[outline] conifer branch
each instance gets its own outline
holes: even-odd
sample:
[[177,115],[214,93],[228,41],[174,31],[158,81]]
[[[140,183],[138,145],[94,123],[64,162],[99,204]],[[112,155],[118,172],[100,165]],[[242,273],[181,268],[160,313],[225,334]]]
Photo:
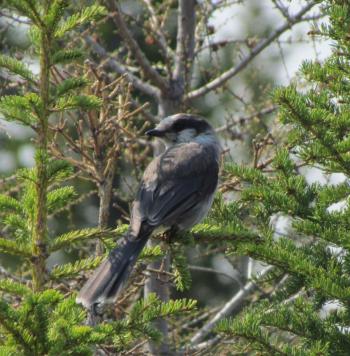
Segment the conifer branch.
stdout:
[[8,69],[11,72],[20,76],[26,80],[36,85],[37,83],[37,79],[27,66],[25,65],[21,62],[11,57],[6,56],[4,55],[0,55],[0,67]]
[[0,280],[0,290],[1,292],[11,294],[17,296],[28,296],[31,294],[31,290],[26,286],[22,283],[20,283],[14,280],[12,276],[11,275],[11,279],[9,278]]
[[78,260],[77,262],[60,265],[53,268],[49,276],[53,279],[70,278],[74,278],[78,274],[83,271],[88,271],[97,268],[102,261],[106,256],[99,256],[95,257],[93,256],[88,258]]
[[65,33],[70,31],[75,28],[96,19],[99,16],[106,15],[106,9],[102,6],[93,4],[95,5],[86,6],[82,11],[74,14],[67,18],[55,31],[54,36],[58,38],[62,38]]
[[91,239],[112,238],[116,238],[122,235],[126,231],[128,227],[124,225],[114,230],[102,229],[98,228],[94,228],[78,230],[69,232],[59,236],[54,239],[50,246],[50,252],[56,251],[67,246],[71,246],[73,244],[85,241]]
[[[23,330],[19,324],[18,326],[19,315],[14,308],[10,307],[7,303],[0,299],[0,324],[17,342],[23,349],[26,354],[32,354],[33,350],[31,346],[28,342],[29,331],[28,330]],[[28,333],[25,336],[25,331]]]
[[[41,28],[40,57],[40,83],[39,92],[42,108],[40,113],[37,132],[38,136],[38,145],[35,159],[37,180],[36,185],[36,209],[34,231],[32,243],[32,247],[35,257],[35,261],[33,267],[33,287],[35,291],[41,290],[44,285],[46,277],[46,269],[45,262],[47,255],[47,201],[48,181],[47,177],[48,143],[48,127],[50,96],[50,59],[52,43],[52,39],[51,35],[44,25]],[[47,7],[44,8],[48,11]]]
[[30,258],[32,257],[31,250],[30,246],[23,243],[19,243],[8,239],[2,238],[0,236],[0,251],[3,253],[8,253],[8,254]]

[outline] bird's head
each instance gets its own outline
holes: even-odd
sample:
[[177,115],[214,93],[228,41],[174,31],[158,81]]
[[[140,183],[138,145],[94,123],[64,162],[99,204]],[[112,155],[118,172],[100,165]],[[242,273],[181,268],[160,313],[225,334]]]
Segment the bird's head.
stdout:
[[168,146],[180,143],[193,142],[200,142],[205,143],[208,141],[215,139],[215,134],[213,129],[209,123],[203,119],[197,116],[189,114],[182,114],[182,113],[166,117],[153,129],[147,131],[146,134],[150,136],[159,137]]

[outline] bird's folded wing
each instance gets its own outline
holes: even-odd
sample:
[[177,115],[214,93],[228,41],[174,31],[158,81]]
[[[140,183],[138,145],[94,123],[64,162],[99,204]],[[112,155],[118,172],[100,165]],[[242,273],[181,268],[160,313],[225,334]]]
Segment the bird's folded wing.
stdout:
[[[155,226],[165,224],[169,221],[174,221],[181,217],[188,210],[199,203],[201,199],[200,195],[198,191],[198,187],[193,180],[183,179],[176,179],[173,185],[167,187],[167,190],[162,190],[157,194],[155,194],[152,202],[145,210],[148,224]],[[195,181],[199,181],[198,177]]]
[[140,204],[141,213],[147,220],[150,225],[157,226],[176,220],[184,215],[189,210],[204,200],[214,192],[217,184],[218,164],[207,151],[199,152],[202,148],[197,145],[189,146],[183,146],[179,145],[169,150],[158,159],[154,164],[153,171],[154,177],[148,176],[141,185],[138,196]]

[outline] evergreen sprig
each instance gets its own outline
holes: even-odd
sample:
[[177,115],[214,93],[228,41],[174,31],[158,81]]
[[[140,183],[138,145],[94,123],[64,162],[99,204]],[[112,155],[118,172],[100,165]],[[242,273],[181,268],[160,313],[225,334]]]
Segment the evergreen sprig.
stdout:
[[93,239],[106,238],[111,238],[115,239],[121,236],[126,230],[128,226],[123,226],[114,230],[102,230],[98,228],[91,228],[73,231],[64,234],[56,237],[52,242],[50,247],[50,251],[55,251],[63,248],[69,246],[73,246],[74,243],[78,243],[86,240]]
[[183,246],[177,244],[176,246],[172,246],[172,257],[173,255],[172,264],[172,272],[174,275],[174,282],[177,290],[182,292],[190,288],[192,279],[189,269],[187,260]]
[[13,58],[8,56],[2,55],[0,55],[0,66],[1,68],[5,68],[12,73],[20,76],[24,79],[25,79],[29,82],[36,83],[37,78],[35,76],[30,70],[24,63]]
[[[345,355],[349,353],[350,347],[347,328],[350,324],[348,303],[350,295],[349,255],[350,251],[349,238],[350,221],[349,192],[350,158],[349,154],[350,100],[350,39],[344,26],[349,25],[350,5],[343,1],[325,1],[324,11],[329,17],[330,22],[316,30],[334,42],[333,54],[322,63],[306,61],[300,69],[307,83],[306,89],[300,90],[294,85],[274,91],[274,98],[280,107],[280,120],[290,128],[285,147],[278,147],[267,170],[231,164],[225,167],[225,178],[240,183],[240,198],[236,205],[243,208],[247,214],[243,218],[242,228],[261,237],[258,245],[254,241],[238,240],[228,249],[230,253],[249,256],[277,267],[265,282],[277,287],[282,275],[288,276],[277,292],[273,293],[269,301],[262,301],[245,309],[237,318],[220,321],[217,331],[240,339],[236,346],[240,351],[271,355]],[[301,168],[317,167],[322,175],[329,176],[333,173],[343,173],[344,181],[337,184],[309,183]],[[273,225],[272,220],[281,215],[289,221],[291,226],[281,235]],[[334,314],[328,313],[323,310],[328,302],[336,305]],[[225,207],[219,206],[218,211],[229,211]]]
[[51,65],[64,64],[70,63],[83,59],[84,53],[82,50],[76,49],[66,49],[64,50],[57,50],[53,55],[51,59]]
[[82,11],[72,15],[65,20],[55,31],[55,36],[60,39],[65,33],[70,31],[76,27],[80,26],[91,21],[107,13],[104,7],[97,5],[92,5],[84,8]]
[[[50,76],[58,71],[57,64],[63,65],[83,58],[83,51],[79,49],[62,49],[62,41],[69,31],[94,20],[105,14],[105,9],[98,5],[87,6],[78,11],[74,8],[75,4],[65,0],[57,0],[42,2],[31,0],[8,0],[5,6],[30,20],[31,53],[37,54],[40,67],[39,75],[35,76],[24,62],[6,56],[0,55],[0,67],[13,75],[20,76],[25,85],[17,95],[3,96],[0,100],[0,113],[9,121],[16,121],[34,130],[36,150],[34,168],[19,169],[16,173],[19,189],[0,195],[1,224],[0,253],[21,257],[19,264],[13,273],[5,272],[9,277],[0,281],[0,355],[92,355],[96,345],[106,344],[119,350],[131,348],[136,339],[147,338],[159,339],[159,335],[150,323],[158,318],[188,311],[195,305],[192,301],[162,303],[154,298],[139,308],[146,308],[144,317],[137,313],[115,322],[100,324],[94,327],[85,325],[86,313],[81,306],[76,304],[74,291],[78,288],[75,278],[81,272],[96,268],[105,256],[83,258],[79,255],[70,262],[56,266],[48,272],[47,261],[55,252],[73,247],[92,239],[101,239],[111,248],[115,245],[115,241],[126,232],[127,226],[121,226],[114,230],[95,228],[68,231],[57,236],[50,229],[49,220],[55,214],[76,201],[78,193],[65,182],[73,176],[73,169],[66,161],[53,159],[49,152],[51,134],[49,127],[59,111],[64,115],[67,110],[98,110],[102,99],[81,92],[89,82],[85,77],[74,76],[56,81]],[[164,253],[158,248],[144,250],[143,259],[160,257]],[[17,276],[18,270],[30,272],[24,276]],[[64,288],[64,294],[59,291]]]
[[81,259],[73,263],[68,263],[54,267],[50,274],[52,279],[69,278],[73,278],[78,274],[83,271],[88,271],[96,268],[102,261],[106,257],[102,256],[95,257],[90,257],[85,259]]
[[11,294],[17,296],[26,296],[30,294],[31,292],[30,288],[29,288],[23,284],[15,281],[11,279],[7,278],[8,279],[2,279],[0,282],[0,290],[1,292]]

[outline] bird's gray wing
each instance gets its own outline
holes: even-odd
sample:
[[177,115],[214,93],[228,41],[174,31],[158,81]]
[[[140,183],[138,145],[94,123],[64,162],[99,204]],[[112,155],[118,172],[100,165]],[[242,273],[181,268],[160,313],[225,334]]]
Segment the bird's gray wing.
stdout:
[[153,160],[145,172],[137,197],[136,208],[133,214],[138,214],[141,219],[151,226],[156,226],[165,225],[170,226],[180,220],[191,209],[212,195],[217,185],[218,169],[217,155],[208,148],[195,143],[185,143],[187,144],[177,145],[169,149],[159,157]]

